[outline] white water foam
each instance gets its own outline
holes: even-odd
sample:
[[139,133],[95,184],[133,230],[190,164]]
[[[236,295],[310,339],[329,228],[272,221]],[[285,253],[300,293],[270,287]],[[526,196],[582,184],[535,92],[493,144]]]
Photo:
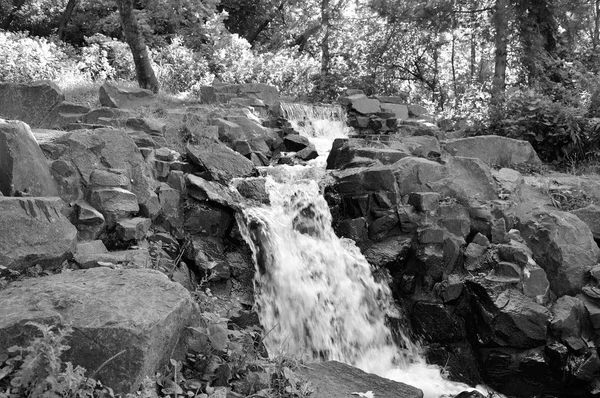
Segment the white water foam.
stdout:
[[[386,323],[386,315],[397,316],[388,284],[376,282],[371,267],[353,241],[337,237],[331,226],[331,213],[317,183],[325,174],[322,160],[308,166],[282,166],[263,168],[272,205],[245,209],[243,215],[238,215],[238,224],[245,239],[251,247],[258,270],[256,278],[256,307],[266,335],[263,341],[271,355],[281,354],[312,360],[336,360],[353,365],[365,371],[421,388],[426,398],[449,397],[473,388],[463,384],[451,382],[443,378],[439,367],[427,364],[420,354],[420,347],[404,337],[400,347],[394,344],[391,331]],[[322,155],[327,156],[334,138],[346,135],[346,127],[338,122],[342,117],[329,124],[329,128],[318,131],[306,127],[325,124],[303,123],[300,132],[312,141],[316,135],[330,143]],[[310,105],[289,105],[288,115],[296,123],[307,119],[324,110],[310,111]],[[486,388],[479,388],[482,393],[487,394]]]

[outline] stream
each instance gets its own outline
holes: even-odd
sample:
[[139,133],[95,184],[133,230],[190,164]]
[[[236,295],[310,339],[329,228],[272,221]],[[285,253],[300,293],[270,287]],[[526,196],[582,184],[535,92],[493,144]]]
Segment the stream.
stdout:
[[[332,218],[320,184],[327,175],[325,168],[327,155],[335,138],[349,136],[343,108],[326,105],[282,104],[285,117],[300,134],[308,138],[321,155],[304,166],[279,165],[261,168],[260,173],[266,177],[271,206],[247,208],[237,219],[242,235],[251,248],[257,270],[255,281],[255,306],[266,335],[263,342],[271,356],[284,355],[310,361],[321,360],[337,360],[369,372],[422,389],[426,398],[451,397],[463,391],[473,389],[466,385],[445,380],[441,368],[426,363],[422,355],[422,347],[408,339],[403,331],[396,331],[401,341],[392,338],[392,332],[386,323],[386,316],[399,317],[386,278],[376,279],[369,264],[352,240],[337,237],[332,228]],[[486,387],[477,387],[480,392],[488,394]]]

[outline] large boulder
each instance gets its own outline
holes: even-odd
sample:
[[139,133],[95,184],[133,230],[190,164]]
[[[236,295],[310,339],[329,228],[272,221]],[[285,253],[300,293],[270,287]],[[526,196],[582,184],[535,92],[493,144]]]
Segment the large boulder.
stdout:
[[150,90],[135,88],[120,88],[108,83],[104,83],[99,90],[99,100],[102,106],[113,108],[137,108],[151,105],[156,103],[156,95]]
[[20,120],[28,124],[32,127],[50,127],[51,121],[49,117],[55,108],[66,99],[60,88],[50,81],[38,81],[29,83],[0,83],[0,117],[7,119],[15,119]]
[[378,162],[385,165],[394,163],[403,158],[411,155],[407,150],[389,148],[383,144],[375,145],[366,143],[362,140],[354,139],[336,139],[330,152],[327,161],[327,169],[340,169],[352,167],[358,167],[365,164],[365,162]]
[[254,163],[240,154],[219,143],[208,140],[199,145],[187,145],[186,152],[191,162],[203,170],[210,179],[224,183],[228,183],[231,179],[239,177],[248,177],[256,174]]
[[[116,270],[101,267],[14,282],[0,292],[0,352],[4,352],[13,345],[26,345],[38,332],[29,322],[64,325],[69,324],[76,330],[69,338],[67,343],[71,347],[62,359],[84,367],[91,372],[98,369],[96,377],[119,393],[135,392],[145,376],[152,376],[168,363],[173,353],[185,343],[184,331],[194,320],[197,313],[197,307],[187,290],[158,271],[143,269]],[[109,366],[99,367],[112,356]]]
[[566,212],[547,210],[535,210],[521,217],[520,231],[523,238],[533,252],[533,258],[546,272],[552,291],[559,297],[565,295],[576,295],[588,283],[590,270],[598,261],[600,251],[588,226],[575,215]]
[[127,177],[130,183],[129,189],[137,198],[138,203],[145,214],[154,217],[159,208],[158,199],[155,190],[158,184],[152,176],[152,172],[134,141],[126,132],[120,129],[102,128],[93,130],[80,130],[60,136],[55,139],[40,145],[47,156],[53,161],[51,169],[53,174],[59,185],[59,195],[66,201],[70,202],[86,198],[91,194],[92,182],[92,177],[98,170],[111,171],[118,170]]
[[535,151],[529,142],[493,135],[480,136],[448,140],[445,145],[447,151],[453,156],[473,157],[477,158],[489,164],[494,164],[509,167],[512,165],[528,164],[533,165],[541,165],[541,162]]
[[45,268],[56,268],[65,260],[71,257],[76,247],[77,230],[62,213],[64,204],[60,198],[28,198],[6,197],[0,196],[0,245],[0,265],[16,270],[23,270],[38,264]]
[[330,361],[322,363],[312,364],[304,366],[298,370],[299,375],[306,379],[314,386],[314,397],[343,398],[359,394],[358,392],[365,393],[372,390],[373,396],[380,398],[423,398],[423,392],[419,389],[403,383],[397,382],[372,374],[366,373],[354,367],[335,361]]
[[18,192],[25,192],[33,196],[58,196],[58,190],[55,182],[52,177],[46,160],[28,125],[19,121],[6,120],[0,119],[0,192],[6,196],[11,196]]
[[421,158],[411,157],[406,157],[393,164],[393,171],[400,190],[400,195],[405,196],[412,192],[430,192],[434,191],[432,184],[446,177],[446,170],[444,166],[436,162]]

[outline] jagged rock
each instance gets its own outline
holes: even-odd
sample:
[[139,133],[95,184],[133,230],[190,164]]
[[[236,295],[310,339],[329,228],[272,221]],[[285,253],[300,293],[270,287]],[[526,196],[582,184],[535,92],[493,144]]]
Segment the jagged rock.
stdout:
[[399,141],[394,140],[390,142],[390,147],[394,149],[406,148],[413,156],[427,157],[431,154],[441,154],[440,142],[435,137],[429,136],[412,136],[410,137],[401,137]]
[[465,270],[470,271],[477,271],[480,269],[483,256],[487,250],[487,246],[485,246],[472,242],[467,246],[464,256],[464,266]]
[[469,235],[471,228],[471,222],[468,211],[458,203],[451,202],[449,203],[440,203],[438,210],[438,214],[440,218],[440,224],[446,228],[450,232],[460,237],[465,238]]
[[195,264],[198,268],[211,275],[211,279],[218,281],[219,280],[228,280],[231,275],[231,270],[225,254],[223,245],[220,240],[210,237],[193,237],[191,246],[193,259]]
[[146,118],[130,118],[126,120],[125,125],[130,128],[136,131],[140,131],[145,133],[152,137],[153,139],[161,144],[165,144],[164,137],[166,130],[166,123],[158,119],[145,117]]
[[408,204],[413,205],[417,211],[431,212],[436,211],[439,207],[440,196],[438,193],[430,192],[413,192],[409,194],[408,200]]
[[443,243],[445,237],[445,233],[444,229],[434,226],[427,226],[421,227],[417,230],[417,238],[419,243],[424,244],[439,244]]
[[58,86],[52,82],[47,80],[42,80],[29,83],[14,83],[6,82],[0,83],[0,118],[19,120],[26,123],[32,127],[51,127],[50,115],[55,108],[66,99]]
[[[144,377],[153,375],[169,362],[171,358],[185,348],[186,340],[185,330],[197,318],[199,311],[188,291],[178,284],[172,282],[163,274],[157,271],[141,269],[117,270],[106,268],[95,268],[14,282],[0,292],[0,351],[5,352],[8,347],[15,345],[26,346],[31,338],[39,334],[36,328],[24,324],[30,321],[55,324],[70,324],[79,332],[74,332],[66,343],[72,348],[65,353],[62,359],[90,370],[98,370],[96,377],[119,393],[136,392]],[[99,369],[101,364],[121,351],[125,352],[110,361],[110,365]]]
[[167,184],[171,187],[181,192],[182,193],[186,193],[187,191],[185,179],[185,172],[178,170],[171,170],[167,179]]
[[541,165],[541,162],[535,151],[529,142],[493,135],[488,135],[484,136],[480,136],[448,140],[445,145],[446,151],[454,156],[475,157],[489,164],[495,164],[508,167],[512,165],[530,164],[533,165]]
[[199,201],[206,201],[213,202],[232,209],[239,209],[242,199],[238,192],[216,182],[212,181],[208,181],[200,177],[189,174],[185,178],[187,185],[187,189],[188,195]]
[[172,229],[179,230],[183,225],[184,220],[183,205],[183,200],[182,193],[178,190],[162,185],[159,190],[158,194],[161,210],[161,219],[167,223],[167,229]]
[[587,224],[591,231],[595,240],[600,240],[600,206],[594,205],[596,204],[592,204],[583,208],[573,210],[569,211],[574,214]]
[[364,256],[371,265],[377,268],[381,268],[385,267],[389,269],[403,265],[407,258],[412,245],[412,239],[409,237],[397,236],[399,237],[392,237],[380,242],[374,244],[364,251]]
[[89,107],[84,105],[63,101],[51,111],[50,115],[48,116],[46,125],[53,129],[65,129],[70,125],[80,123],[83,121],[83,116],[90,111]]
[[96,188],[116,187],[119,188],[130,189],[131,183],[126,170],[118,169],[94,169],[90,174],[89,180],[90,182],[90,186]]
[[81,268],[90,268],[98,266],[97,263],[90,264],[90,259],[97,257],[99,255],[107,254],[108,250],[104,244],[101,240],[92,240],[90,241],[80,242],[77,244],[73,259]]
[[487,277],[496,281],[501,281],[510,282],[514,281],[519,282],[521,279],[522,274],[521,269],[517,264],[502,261],[495,264],[493,271]]
[[423,398],[423,393],[421,390],[403,383],[393,381],[371,374],[366,373],[354,367],[335,361],[328,361],[328,362],[312,364],[299,368],[297,372],[301,376],[309,381],[314,388],[315,397],[342,398],[346,398],[354,392],[361,392],[372,391],[377,398]]
[[[342,194],[362,193],[366,191],[385,191],[395,195],[396,189],[396,182],[390,166],[381,166],[377,167],[373,167],[355,168],[331,173],[336,180],[335,189]],[[392,201],[395,202],[395,196]]]
[[362,217],[352,219],[340,220],[336,228],[336,232],[341,236],[351,239],[358,243],[362,242],[368,239],[368,226],[366,218]]
[[443,179],[431,181],[428,187],[432,190],[438,192],[443,196],[448,196],[456,198],[465,203],[471,203],[475,201],[484,201],[496,199],[497,195],[496,185],[489,168],[484,162],[476,158],[456,157],[450,157],[446,163],[446,169]]
[[38,264],[45,268],[55,268],[61,265],[63,261],[71,257],[76,247],[77,230],[69,221],[63,213],[64,202],[59,198],[47,198],[35,197],[27,198],[7,197],[1,196],[0,201],[0,226],[0,264],[10,269],[17,270],[23,270]]
[[156,103],[156,95],[150,90],[135,88],[120,88],[106,82],[99,88],[99,101],[102,106],[113,108],[126,108],[133,109],[148,106]]
[[212,180],[219,181],[227,184],[231,179],[239,177],[250,177],[257,173],[254,164],[249,160],[240,154],[221,144],[207,141],[199,145],[187,145],[186,152],[192,162],[206,172]]
[[158,268],[157,259],[158,256],[151,256],[148,249],[134,249],[128,250],[112,251],[104,253],[89,253],[85,255],[79,255],[75,260],[81,269],[87,269],[100,267],[123,268],[142,268],[146,269],[151,267]]
[[493,177],[498,184],[501,191],[499,195],[501,199],[510,199],[519,200],[522,196],[523,185],[525,184],[523,176],[518,171],[507,168],[503,168],[497,171],[492,171]]
[[257,178],[247,178],[236,182],[235,186],[238,191],[243,197],[255,200],[261,203],[268,204],[270,203],[269,194],[266,189],[266,179],[261,177]]
[[187,206],[184,219],[184,227],[185,231],[193,235],[212,236],[222,237],[226,235],[233,225],[234,221],[232,211],[221,208],[221,206],[215,207],[205,204],[196,202],[191,205]]
[[137,197],[130,191],[120,188],[104,188],[93,190],[90,197],[90,204],[95,208],[101,212],[109,226],[113,225],[118,221],[130,217],[139,211],[139,207]]
[[377,113],[381,111],[380,100],[367,98],[365,94],[355,94],[350,96],[342,98],[342,103],[350,105],[351,108],[362,114],[366,114]]
[[93,240],[98,238],[105,228],[105,218],[100,212],[84,201],[78,201],[73,204],[75,211],[75,223],[78,233],[77,235],[79,240]]
[[139,217],[134,218],[125,220],[121,220],[117,222],[116,229],[118,237],[123,241],[140,241],[145,239],[152,222],[150,219]]
[[298,134],[287,134],[283,139],[284,144],[288,151],[298,152],[310,146],[310,141],[305,137]]
[[387,112],[393,114],[396,119],[403,120],[407,120],[409,116],[408,108],[407,105],[400,104],[384,103],[383,102],[380,104],[382,112]]
[[399,188],[399,192],[402,197],[412,192],[433,192],[432,183],[441,180],[445,177],[445,167],[438,163],[423,158],[405,157],[392,165],[393,172]]
[[589,279],[589,270],[597,263],[600,252],[587,225],[573,214],[559,211],[534,210],[527,218],[523,220],[520,229],[521,235],[532,251],[534,261],[545,270],[552,290],[559,297],[566,294],[572,295],[577,294]]
[[319,155],[315,147],[311,145],[301,150],[296,153],[296,157],[304,161],[309,161],[317,158]]
[[369,232],[369,238],[375,241],[380,240],[388,236],[395,230],[399,229],[399,219],[397,213],[393,210],[389,210],[374,220],[370,223],[368,228]]
[[491,231],[492,239],[492,243],[496,244],[500,244],[508,242],[509,238],[507,236],[506,222],[504,218],[499,218],[501,219],[496,219],[492,221],[492,227]]
[[[109,125],[119,126],[125,123],[125,120],[133,116],[133,114],[130,110],[107,107],[104,107],[91,110],[83,116],[83,124],[100,125],[104,125],[102,127]],[[82,126],[83,130],[89,127]]]
[[581,337],[583,328],[585,328],[587,324],[587,315],[585,306],[583,302],[577,298],[570,296],[563,296],[558,299],[551,309],[553,317],[550,323],[550,328],[556,336],[564,340],[571,337]]
[[352,167],[361,167],[356,163],[360,159],[367,159],[379,162],[386,165],[395,163],[397,161],[410,155],[410,152],[406,149],[400,149],[396,148],[392,149],[383,145],[376,147],[367,147],[359,140],[345,139],[336,139],[328,156],[327,163],[327,169],[340,169]]
[[466,335],[465,325],[461,318],[454,314],[451,309],[442,304],[425,302],[417,302],[412,311],[412,320],[416,333],[423,337],[427,342],[445,342],[443,343],[458,342],[464,340]]
[[408,107],[409,115],[415,117],[422,117],[427,115],[428,114],[428,110],[424,107],[420,105],[412,104],[414,105],[408,105]]
[[[17,121],[0,119],[0,191],[6,196],[12,196],[19,192],[25,192],[32,196],[58,196],[58,190],[54,180],[52,179],[46,159],[27,124]],[[0,93],[2,88],[0,83]]]
[[[262,101],[266,105],[274,105],[279,98],[279,94],[278,89],[274,86],[262,83],[247,83],[241,85],[240,92],[242,96],[252,99],[256,99]],[[252,106],[256,106],[258,105],[255,101]]]
[[122,130],[116,129],[103,128],[94,130],[79,130],[64,135],[42,145],[43,152],[54,161],[62,161],[70,173],[59,173],[52,170],[53,174],[59,185],[59,195],[66,201],[71,202],[83,199],[89,195],[90,177],[93,171],[101,169],[108,170],[112,169],[123,170],[125,175],[130,179],[131,189],[144,213],[152,218],[156,216],[158,209],[158,199],[154,191],[158,185],[143,157],[132,138]]
[[548,301],[550,290],[550,284],[548,280],[546,272],[536,264],[528,263],[524,268],[522,273],[521,282],[522,291],[527,296],[535,300],[539,304],[544,304]]

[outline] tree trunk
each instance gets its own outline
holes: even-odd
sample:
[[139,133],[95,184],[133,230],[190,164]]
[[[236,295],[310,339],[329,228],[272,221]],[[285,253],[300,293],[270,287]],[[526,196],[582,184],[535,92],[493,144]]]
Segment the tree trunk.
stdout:
[[321,64],[321,76],[324,77],[329,75],[330,69],[330,45],[329,41],[330,31],[330,0],[321,0],[321,25],[324,31],[324,35],[321,44],[321,51],[322,55]]
[[59,23],[59,25],[57,33],[59,39],[62,40],[64,39],[64,32],[67,24],[78,2],[78,0],[69,0],[67,4],[66,8],[63,14]]
[[152,67],[149,55],[136,19],[133,13],[133,0],[117,0],[120,16],[122,28],[127,42],[131,49],[134,61],[138,84],[142,88],[151,90],[155,93],[159,91],[159,84]]
[[270,13],[267,17],[251,35],[247,39],[250,44],[254,46],[254,43],[258,37],[268,26],[276,17],[279,12],[282,12],[284,7],[287,1],[285,0],[280,3],[280,4],[275,10]]
[[502,100],[505,90],[506,77],[507,57],[508,27],[508,10],[509,0],[496,0],[496,10],[493,19],[493,24],[495,28],[495,65],[492,89],[492,102],[497,103]]
[[599,41],[600,41],[600,0],[595,0],[594,3],[594,26],[592,40],[593,47],[594,51],[597,49]]
[[4,19],[0,25],[0,29],[4,30],[8,30],[14,19],[17,13],[18,13],[25,3],[25,0],[15,0],[17,1],[13,1],[13,7],[12,7],[10,12],[9,13]]

